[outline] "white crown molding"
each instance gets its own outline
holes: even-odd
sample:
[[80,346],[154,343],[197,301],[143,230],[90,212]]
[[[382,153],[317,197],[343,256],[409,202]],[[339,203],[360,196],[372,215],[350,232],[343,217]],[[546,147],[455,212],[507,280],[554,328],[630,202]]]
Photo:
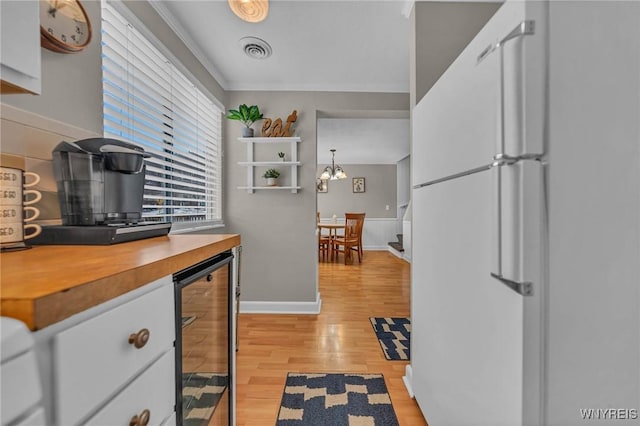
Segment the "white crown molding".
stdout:
[[354,92],[377,93],[409,93],[408,85],[395,83],[384,86],[372,87],[365,85],[352,84],[348,83],[337,85],[330,85],[321,83],[305,84],[303,83],[299,84],[287,82],[288,83],[279,83],[257,84],[254,82],[249,82],[245,83],[228,83],[228,91],[289,91],[312,92]]
[[320,293],[316,293],[316,300],[312,302],[300,302],[278,301],[240,301],[240,313],[278,314],[319,314],[321,310],[322,302],[320,298]]
[[156,11],[165,22],[182,41],[193,54],[216,80],[224,90],[230,90],[229,84],[227,80],[219,70],[210,62],[205,54],[197,47],[197,43],[188,35],[183,26],[176,21],[171,13],[161,1],[149,1],[149,3]]

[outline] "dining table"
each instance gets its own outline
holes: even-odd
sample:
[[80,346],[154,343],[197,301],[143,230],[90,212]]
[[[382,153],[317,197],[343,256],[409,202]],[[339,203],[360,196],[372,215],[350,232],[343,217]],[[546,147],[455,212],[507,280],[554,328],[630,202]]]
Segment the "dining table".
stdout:
[[329,250],[329,259],[333,260],[334,255],[333,250],[334,248],[333,241],[338,235],[337,231],[341,229],[344,230],[345,228],[345,223],[319,223],[317,224],[320,234],[324,228],[329,230],[328,236],[330,241]]

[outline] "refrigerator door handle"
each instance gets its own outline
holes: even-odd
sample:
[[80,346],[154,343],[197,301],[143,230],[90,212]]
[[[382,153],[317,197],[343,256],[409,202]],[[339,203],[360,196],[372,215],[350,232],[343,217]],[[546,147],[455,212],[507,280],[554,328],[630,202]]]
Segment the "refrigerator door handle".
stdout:
[[484,171],[489,170],[494,167],[495,159],[493,162],[488,164],[464,171],[439,178],[418,184],[413,185],[412,189],[418,189],[436,184],[466,176]]
[[543,157],[543,154],[527,153],[515,156],[513,156],[503,153],[499,153],[493,156],[493,160],[492,167],[496,167],[515,164],[517,162],[526,160],[541,161]]
[[533,296],[533,284],[530,282],[524,281],[526,282],[519,282],[515,281],[505,278],[501,275],[492,272],[490,275],[494,278],[513,290],[523,296]]
[[527,153],[516,156],[511,156],[503,153],[499,153],[494,156],[494,161],[491,168],[496,168],[497,175],[496,186],[496,229],[497,233],[496,238],[497,273],[491,272],[491,276],[519,294],[523,296],[533,296],[533,284],[527,281],[521,282],[505,278],[502,273],[502,192],[502,176],[500,168],[504,166],[510,166],[522,161],[541,161],[543,156],[540,154]]

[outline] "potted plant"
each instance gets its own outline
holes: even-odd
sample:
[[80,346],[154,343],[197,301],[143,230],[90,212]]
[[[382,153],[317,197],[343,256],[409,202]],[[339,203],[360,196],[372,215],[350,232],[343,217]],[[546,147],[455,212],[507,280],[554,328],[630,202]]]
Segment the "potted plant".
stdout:
[[281,160],[282,161],[284,162],[285,160],[285,153],[283,152],[278,152],[278,156]]
[[237,110],[230,110],[226,118],[232,120],[237,120],[242,122],[245,126],[242,131],[242,137],[253,137],[254,130],[251,127],[255,121],[259,120],[263,118],[263,114],[261,114],[257,105],[248,106],[245,104],[241,104]]
[[267,169],[263,175],[263,177],[267,179],[267,185],[270,186],[276,186],[277,184],[277,178],[279,177],[280,173],[275,169]]

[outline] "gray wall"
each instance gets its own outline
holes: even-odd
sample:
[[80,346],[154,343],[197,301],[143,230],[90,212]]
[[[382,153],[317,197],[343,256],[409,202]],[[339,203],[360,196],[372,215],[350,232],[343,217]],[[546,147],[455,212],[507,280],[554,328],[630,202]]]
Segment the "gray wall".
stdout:
[[411,177],[410,162],[411,158],[412,157],[408,156],[401,160],[397,162],[397,204],[399,205],[408,204],[410,200],[411,194],[411,186],[410,181]]
[[[317,193],[317,206],[322,218],[330,218],[334,214],[339,218],[343,218],[345,212],[365,212],[367,218],[396,218],[396,165],[358,165],[340,164],[348,175],[347,179],[327,181],[328,193]],[[352,180],[356,177],[365,177],[365,193],[352,193]],[[317,176],[319,176],[326,165],[319,165],[317,169]],[[390,207],[387,211],[386,206]]]
[[[96,133],[102,133],[102,85],[100,35],[101,31],[101,22],[100,1],[91,0],[82,2],[91,20],[93,37],[91,42],[85,50],[76,54],[63,54],[55,53],[43,48],[41,65],[42,75],[42,95],[2,95],[2,102],[34,113]],[[1,34],[5,37],[11,35]]]
[[[232,108],[242,103],[259,105],[266,118],[286,117],[295,108],[298,112],[296,134],[302,138],[299,148],[299,158],[303,165],[299,167],[299,183],[303,189],[296,194],[283,190],[259,190],[252,194],[236,188],[246,185],[246,168],[236,163],[246,159],[246,146],[235,139],[240,136],[242,124],[233,122],[227,125],[225,140],[225,221],[228,226],[223,232],[236,232],[242,234],[243,246],[243,301],[292,301],[311,302],[316,300],[317,289],[316,186],[317,159],[316,130],[317,111],[338,112],[342,110],[386,110],[407,111],[409,106],[409,94],[318,92],[298,92],[234,91],[228,93],[228,108]],[[253,125],[257,132],[261,129],[262,122]]]
[[415,28],[411,29],[415,34],[414,59],[410,62],[415,64],[415,103],[419,102],[427,92],[491,17],[500,6],[501,2],[474,3],[464,2],[428,2],[416,1],[414,7]]

